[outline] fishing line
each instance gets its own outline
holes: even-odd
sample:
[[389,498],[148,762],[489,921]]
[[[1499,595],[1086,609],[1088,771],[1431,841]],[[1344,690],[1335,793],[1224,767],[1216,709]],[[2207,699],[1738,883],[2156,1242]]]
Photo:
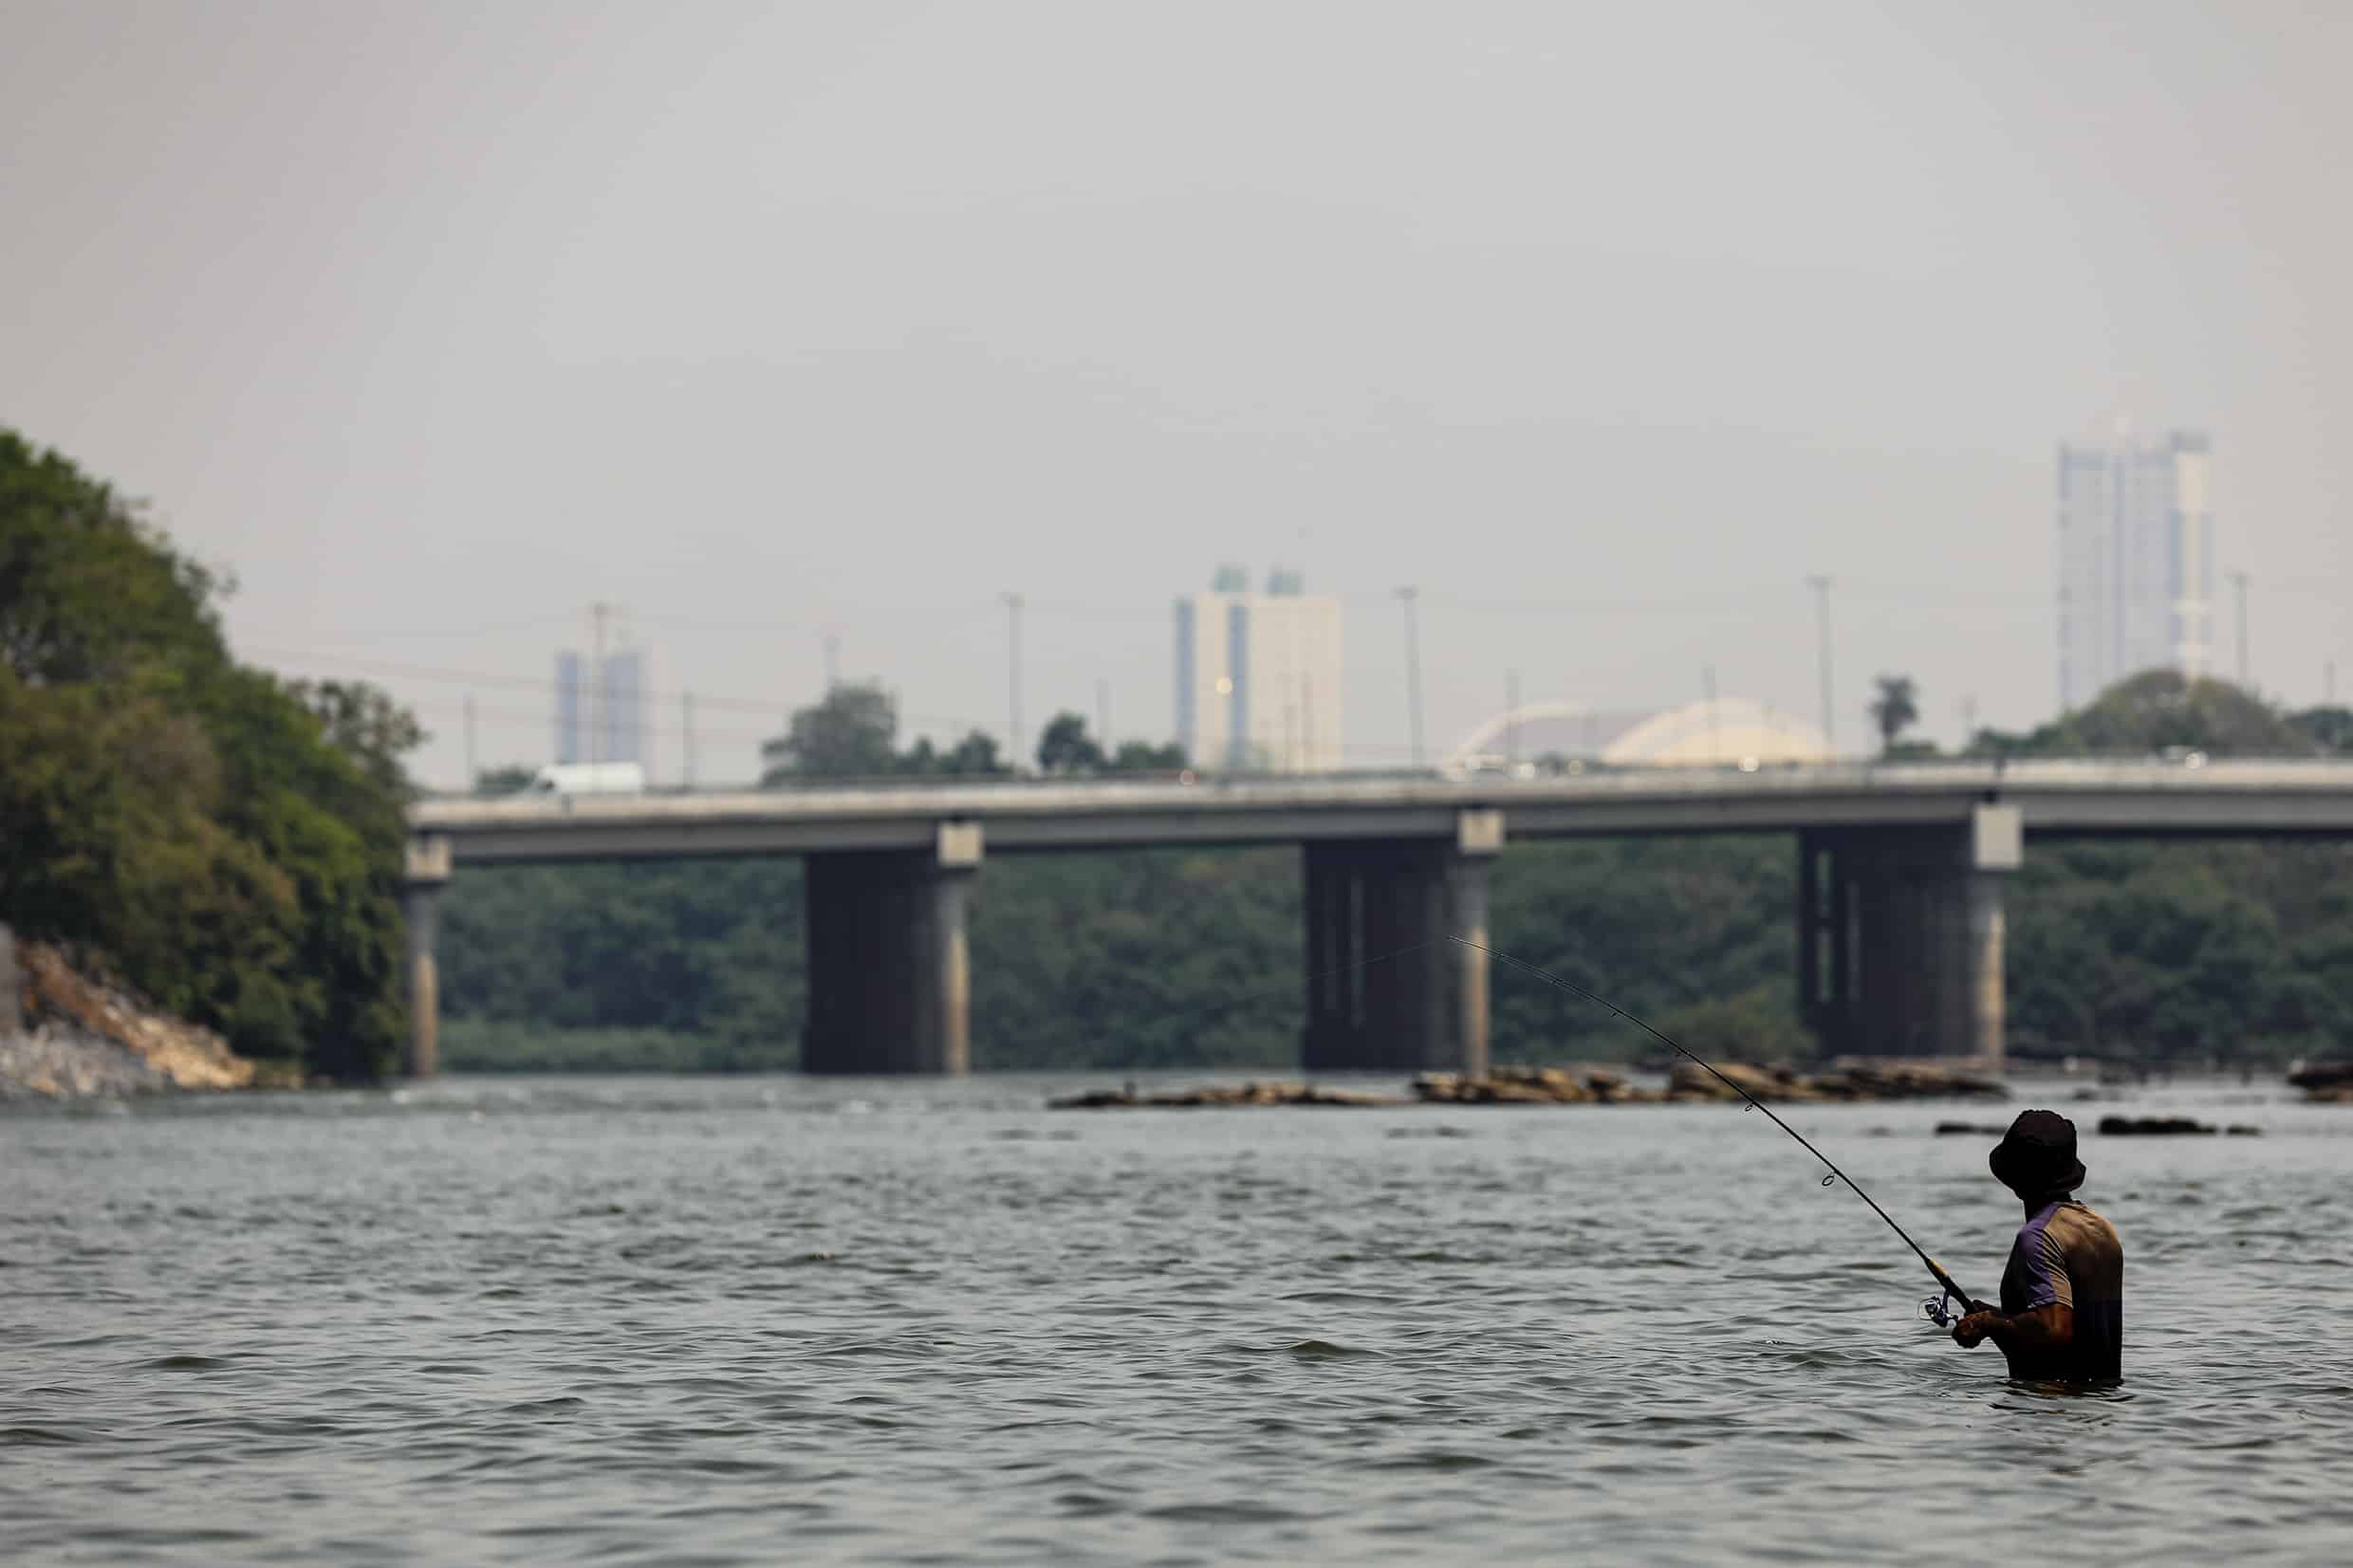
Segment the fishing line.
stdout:
[[1950,1302],[1956,1297],[1966,1309],[1975,1302],[1929,1254],[1885,1210],[1825,1154],[1758,1098],[1709,1062],[1644,1021],[1584,987],[1484,944],[1453,934],[1447,940],[1475,950],[1599,1005],[1662,1042],[1718,1079],[1748,1102],[1747,1109],[1762,1111],[1772,1122],[1814,1156],[1829,1172],[1821,1183],[1825,1188],[1841,1182],[1857,1195],[1917,1254],[1946,1294],[1941,1301],[1933,1299],[1922,1305],[1925,1315],[1941,1325],[1951,1321]]

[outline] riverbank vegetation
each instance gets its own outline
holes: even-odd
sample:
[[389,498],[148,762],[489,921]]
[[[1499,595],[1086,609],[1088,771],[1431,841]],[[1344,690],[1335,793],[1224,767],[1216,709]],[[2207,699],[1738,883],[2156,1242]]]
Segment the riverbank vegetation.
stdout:
[[389,1067],[401,1031],[398,882],[404,839],[401,755],[420,738],[413,720],[380,692],[362,685],[289,683],[231,656],[217,614],[231,583],[176,548],[124,498],[63,457],[0,428],[0,920],[28,938],[56,942],[167,1011],[220,1032],[238,1054],[308,1074],[358,1079]]

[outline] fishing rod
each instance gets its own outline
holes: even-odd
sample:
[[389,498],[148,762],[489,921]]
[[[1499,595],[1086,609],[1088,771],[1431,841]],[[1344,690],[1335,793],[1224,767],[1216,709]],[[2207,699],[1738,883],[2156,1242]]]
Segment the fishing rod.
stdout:
[[1825,1154],[1748,1090],[1692,1051],[1649,1024],[1592,991],[1536,966],[1481,943],[1455,934],[1449,939],[1599,1005],[1652,1036],[1718,1079],[1748,1102],[1748,1109],[1762,1111],[1772,1122],[1814,1156],[1829,1172],[1821,1183],[1825,1188],[1842,1182],[1860,1198],[1918,1255],[1945,1294],[1922,1301],[1922,1315],[1944,1327],[1957,1319],[1951,1303],[1957,1299],[1964,1312],[1977,1310],[1981,1305],[1874,1200]]

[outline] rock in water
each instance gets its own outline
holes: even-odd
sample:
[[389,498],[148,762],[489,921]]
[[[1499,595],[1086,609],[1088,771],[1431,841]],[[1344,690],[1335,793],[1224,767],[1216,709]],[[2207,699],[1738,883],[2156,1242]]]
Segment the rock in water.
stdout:
[[2134,1117],[2110,1115],[2101,1119],[2097,1130],[2103,1135],[2210,1135],[2218,1133],[2219,1129],[2188,1117]]

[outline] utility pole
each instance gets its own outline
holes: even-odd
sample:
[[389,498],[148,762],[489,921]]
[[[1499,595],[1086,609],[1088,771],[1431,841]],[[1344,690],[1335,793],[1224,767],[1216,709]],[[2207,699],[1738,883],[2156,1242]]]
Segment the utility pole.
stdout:
[[1507,760],[1509,767],[1515,776],[1519,760],[1519,735],[1520,678],[1517,669],[1507,670],[1506,688],[1508,723],[1507,728]]
[[2247,600],[2249,574],[2242,570],[2233,570],[2227,574],[2234,586],[2236,610],[2236,683],[2244,690],[2252,691],[2250,679],[2249,629]]
[[2324,706],[2334,707],[2336,698],[2335,686],[2336,665],[2333,659],[2325,660],[2324,667],[2323,698]]
[[471,794],[479,788],[480,776],[477,764],[474,694],[469,692],[464,700],[465,746],[467,792]]
[[591,605],[592,641],[590,682],[591,686],[591,717],[588,760],[592,765],[604,761],[606,711],[606,675],[605,654],[606,624],[612,606],[601,601]]
[[1819,649],[1818,658],[1823,732],[1832,756],[1836,756],[1831,632],[1828,593],[1833,581],[1827,575],[1813,574],[1805,580],[1816,595]]
[[1973,746],[1977,732],[1977,703],[1974,693],[1964,695],[1959,705],[1963,725],[1963,734],[1962,747],[1965,751]]
[[1407,665],[1407,692],[1413,765],[1418,771],[1424,765],[1421,678],[1417,610],[1417,588],[1404,585],[1395,591],[1403,607]]
[[1714,664],[1703,666],[1703,692],[1708,710],[1709,742],[1710,763],[1722,763],[1715,670]]
[[1017,774],[1022,768],[1022,705],[1021,615],[1025,600],[1019,592],[1006,592],[1001,597],[1009,613],[1010,744],[1009,767]]
[[695,786],[696,762],[694,706],[694,695],[690,691],[681,694],[683,742],[682,747],[683,781],[685,787],[690,791]]
[[1303,770],[1318,772],[1324,771],[1319,762],[1315,745],[1314,709],[1312,676],[1304,671],[1301,674],[1301,698]]
[[1099,677],[1097,683],[1097,710],[1098,742],[1107,760],[1112,750],[1110,705],[1110,690],[1108,680]]

